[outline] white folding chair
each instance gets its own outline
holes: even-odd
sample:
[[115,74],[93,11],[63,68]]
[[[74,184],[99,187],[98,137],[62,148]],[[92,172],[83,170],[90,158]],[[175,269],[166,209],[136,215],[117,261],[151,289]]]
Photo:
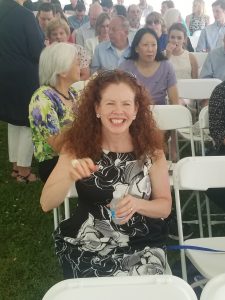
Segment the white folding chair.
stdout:
[[[211,78],[209,79],[180,79],[177,84],[179,96],[180,97],[184,99],[188,99],[193,101],[197,101],[198,112],[199,110],[199,101],[203,100],[204,99],[209,99],[213,91],[217,85],[221,83],[221,79]],[[182,129],[178,130],[179,133],[183,139],[189,141],[190,139],[189,132],[185,129]],[[196,135],[194,132],[194,142],[199,142],[201,141],[200,137],[198,133]],[[186,145],[180,150],[182,151],[186,146]]]
[[[67,194],[64,200],[64,215],[63,219],[68,219],[70,217],[70,213],[69,200],[71,198],[77,198],[78,196],[75,186],[75,184],[73,184]],[[54,229],[56,229],[61,221],[62,219],[62,215],[61,217],[62,212],[61,211],[61,207],[58,207],[53,209],[54,223]]]
[[[195,155],[192,126],[192,117],[190,112],[185,106],[179,105],[156,105],[151,107],[152,113],[157,125],[159,129],[164,130],[169,130],[186,129],[190,136],[191,152],[192,156],[196,156]],[[203,231],[202,218],[200,202],[198,195],[196,195],[198,220],[189,220],[184,222],[186,223],[199,224],[200,237],[203,237]],[[170,175],[170,185],[173,186],[173,176],[172,175],[175,164],[168,160],[168,167]],[[196,194],[192,194],[185,203],[182,208],[182,212],[184,212],[188,205],[192,200]],[[179,152],[179,148],[177,142],[177,152]]]
[[[185,106],[179,105],[155,105],[150,108],[152,110],[153,116],[156,122],[159,129],[164,130],[170,130],[185,129],[189,132],[191,147],[191,152],[193,156],[195,155],[193,138],[192,123],[192,117],[190,112]],[[179,155],[179,152],[177,148],[178,153]],[[178,149],[178,144],[177,147]]]
[[212,78],[207,78],[205,79],[179,79],[177,83],[179,97],[186,99],[195,100],[209,99],[213,90],[214,90],[216,86],[222,82],[220,79]]
[[225,298],[225,270],[224,273],[217,276],[210,280],[206,285],[203,290],[201,294],[200,300],[224,300]]
[[183,279],[170,275],[150,275],[146,276],[137,276],[115,277],[81,278],[83,279],[70,279],[62,281],[53,286],[45,295],[42,300],[62,300],[66,299],[86,300],[90,299],[95,300],[114,300],[115,298],[122,299],[136,300],[140,298],[143,300],[155,299],[166,300],[197,300],[196,295],[191,287]]
[[[219,238],[214,237],[208,238],[198,238],[184,241],[182,225],[182,217],[180,201],[180,190],[205,191],[209,188],[220,188],[225,187],[225,156],[210,156],[206,157],[187,157],[180,160],[175,166],[173,174],[174,189],[175,195],[176,208],[178,227],[179,241],[180,245],[186,245],[207,246],[212,248],[225,250],[225,237]],[[221,270],[225,270],[225,252],[222,254],[207,252],[200,252],[196,250],[181,250],[181,263],[183,279],[187,280],[187,275],[185,257],[185,252],[193,264],[206,279],[211,279],[217,272],[217,274],[221,273]]]

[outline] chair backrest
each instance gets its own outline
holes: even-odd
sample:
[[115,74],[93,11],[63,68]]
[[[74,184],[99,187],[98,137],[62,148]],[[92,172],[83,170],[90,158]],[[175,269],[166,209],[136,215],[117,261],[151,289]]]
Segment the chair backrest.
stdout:
[[189,190],[204,191],[210,188],[225,188],[225,156],[202,156],[200,157],[187,157],[180,160],[175,166],[173,173],[173,181],[175,190]]
[[209,281],[203,289],[202,293],[201,294],[200,300],[224,300],[225,298],[225,273],[224,273],[215,277]]
[[159,129],[164,130],[171,130],[187,128],[189,129],[192,155],[194,156],[195,154],[192,125],[192,117],[191,113],[185,106],[179,105],[155,105],[150,107],[151,111],[152,109],[153,116]]
[[77,279],[70,279],[62,281],[53,286],[45,295],[42,300],[60,300],[69,299],[84,300],[88,299],[97,300],[114,300],[115,298],[122,299],[136,300],[140,298],[143,300],[151,299],[184,300],[197,300],[196,295],[191,287],[183,279],[170,275],[150,275],[146,276],[138,276],[116,277],[87,278]]
[[190,112],[185,106],[179,105],[155,105],[150,108],[152,111],[155,120],[159,129],[164,130],[171,130],[184,128],[188,128],[192,126],[192,117]]
[[213,78],[207,79],[182,79],[178,80],[177,85],[178,89],[179,97],[187,99],[200,100],[205,99],[209,99],[212,93],[216,86],[222,82],[220,79]]

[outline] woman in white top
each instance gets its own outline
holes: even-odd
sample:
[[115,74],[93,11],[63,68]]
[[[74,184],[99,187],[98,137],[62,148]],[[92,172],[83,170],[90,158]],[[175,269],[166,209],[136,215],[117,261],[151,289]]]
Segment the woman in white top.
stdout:
[[110,16],[106,13],[101,13],[98,17],[96,21],[95,30],[96,32],[96,36],[92,38],[87,39],[85,42],[85,47],[89,54],[92,59],[95,49],[95,48],[100,42],[109,40],[109,36],[108,34],[109,30]]
[[173,66],[176,74],[177,79],[183,79],[198,78],[198,66],[197,61],[194,55],[185,49],[186,42],[187,38],[187,33],[185,27],[180,23],[175,23],[169,28],[168,35],[168,39],[169,41],[166,48],[166,55],[169,59]]

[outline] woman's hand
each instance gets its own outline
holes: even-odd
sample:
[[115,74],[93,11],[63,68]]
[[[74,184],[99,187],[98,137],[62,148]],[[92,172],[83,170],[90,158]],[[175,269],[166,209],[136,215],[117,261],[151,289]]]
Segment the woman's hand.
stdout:
[[177,45],[173,43],[169,42],[168,43],[166,47],[166,55],[168,59],[172,54]]
[[134,213],[138,211],[138,200],[139,202],[143,199],[138,199],[128,194],[122,200],[121,199],[117,205],[116,210],[116,217],[118,218],[122,218],[120,224],[121,225],[127,223]]
[[97,171],[98,170],[98,166],[94,164],[94,162],[89,158],[83,158],[81,159],[75,159],[71,160],[71,164],[72,168],[71,167],[70,174],[71,178],[75,181],[80,180],[84,178],[89,177],[92,173]]

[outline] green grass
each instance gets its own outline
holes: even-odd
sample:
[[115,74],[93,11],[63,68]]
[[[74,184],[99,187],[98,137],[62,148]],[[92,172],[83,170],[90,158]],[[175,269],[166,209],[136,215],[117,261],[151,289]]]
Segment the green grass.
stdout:
[[54,252],[54,245],[52,237],[53,225],[53,217],[52,213],[44,214],[41,210],[39,200],[42,187],[41,181],[29,184],[17,183],[10,175],[12,167],[8,161],[7,138],[7,127],[5,123],[0,122],[0,267],[0,299],[7,300],[24,300],[41,299],[47,290],[55,283],[63,279],[57,259]]

